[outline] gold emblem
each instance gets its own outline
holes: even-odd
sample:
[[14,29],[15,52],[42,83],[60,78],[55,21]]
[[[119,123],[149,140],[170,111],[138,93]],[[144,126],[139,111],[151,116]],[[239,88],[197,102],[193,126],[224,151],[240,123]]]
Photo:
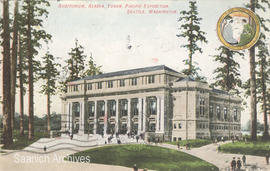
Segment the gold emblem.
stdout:
[[248,49],[255,45],[255,44],[259,38],[260,34],[260,22],[257,16],[252,11],[245,8],[231,8],[222,14],[218,21],[217,26],[217,33],[220,40],[225,46],[233,50],[239,50]]

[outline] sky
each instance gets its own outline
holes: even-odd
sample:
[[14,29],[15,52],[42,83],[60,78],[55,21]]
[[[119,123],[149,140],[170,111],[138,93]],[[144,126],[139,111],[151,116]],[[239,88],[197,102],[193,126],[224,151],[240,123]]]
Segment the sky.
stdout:
[[[188,0],[121,0],[90,0],[78,1],[74,0],[70,1],[62,0],[63,1],[50,0],[51,5],[48,9],[49,15],[44,24],[44,29],[52,35],[52,41],[48,47],[45,45],[40,50],[39,58],[45,53],[48,48],[54,56],[59,57],[58,62],[62,63],[69,58],[68,53],[73,46],[76,38],[85,49],[85,54],[89,56],[92,53],[94,59],[98,65],[102,65],[103,72],[110,72],[141,67],[160,65],[165,65],[180,72],[184,67],[182,60],[187,59],[188,51],[180,47],[186,41],[177,37],[179,25],[178,20],[180,11],[188,9]],[[203,54],[195,54],[194,59],[198,64],[201,69],[201,74],[207,77],[210,83],[214,81],[213,70],[219,65],[213,61],[212,55],[218,54],[215,49],[221,45],[216,32],[216,25],[221,14],[230,8],[237,7],[244,7],[244,4],[250,2],[246,0],[198,0],[198,7],[199,15],[202,19],[201,24],[201,29],[206,32],[207,44],[203,44],[199,43],[203,50]],[[146,4],[169,5],[166,10],[177,11],[173,14],[127,14],[127,8],[106,8],[110,5],[121,5],[142,5]],[[36,115],[41,116],[46,113],[46,96],[39,94],[40,81],[35,85],[34,110]],[[246,81],[249,76],[249,71],[248,54],[245,50],[245,60],[237,56],[235,58],[241,65],[241,78]],[[95,4],[104,5],[105,9],[85,8],[59,8],[59,4],[64,5],[83,5]],[[59,95],[52,97],[52,108],[51,110],[61,114],[61,101]],[[245,123],[250,117],[249,109],[248,105],[242,113],[242,123]],[[25,97],[25,112],[27,113],[28,93]],[[131,49],[127,49],[127,43],[133,46]],[[19,112],[19,102],[16,105],[16,111]],[[260,113],[257,118],[262,119],[262,115]],[[129,35],[129,40],[126,39]]]

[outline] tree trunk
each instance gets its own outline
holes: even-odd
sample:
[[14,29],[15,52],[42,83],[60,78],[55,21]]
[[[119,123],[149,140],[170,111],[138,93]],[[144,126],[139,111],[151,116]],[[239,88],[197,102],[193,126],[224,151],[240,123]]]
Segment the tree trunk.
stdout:
[[10,40],[9,19],[9,0],[3,0],[3,31],[2,35],[3,41],[3,110],[3,141],[4,147],[7,147],[13,143],[12,132],[11,125],[11,121],[10,100]]
[[[250,70],[250,94],[251,96],[250,100],[251,124],[251,140],[256,141],[257,139],[257,110],[256,103],[257,105],[256,92],[256,79],[255,70],[256,66],[255,61],[255,46],[253,46],[253,47],[249,49]],[[254,0],[250,0],[251,9],[254,13],[255,11],[255,2]]]
[[51,130],[50,121],[50,93],[48,93],[47,96],[47,124],[48,132],[49,134]]
[[29,107],[29,113],[28,132],[28,138],[29,140],[33,139],[34,133],[34,126],[33,121],[34,123],[34,116],[33,118],[34,113],[33,108],[34,110],[33,97],[33,76],[33,57],[32,53],[31,36],[31,16],[32,12],[31,7],[31,1],[29,0],[27,1],[28,5],[28,11],[27,28],[27,43],[28,61],[28,79],[29,83],[28,87],[29,93],[29,103],[28,101]]
[[24,119],[24,94],[23,79],[22,66],[23,68],[22,61],[22,53],[20,39],[20,34],[19,36],[19,41],[18,39],[19,43],[19,73],[20,77],[19,78],[20,94],[20,135],[23,136],[24,134],[24,125],[23,127]]
[[266,98],[266,88],[264,70],[265,59],[262,59],[261,67],[261,71],[260,71],[261,76],[262,92],[262,101],[263,99],[262,103],[263,107],[264,123],[264,127],[263,138],[265,140],[269,139],[268,125],[267,120],[267,113]]
[[15,109],[15,105],[16,87],[17,67],[17,50],[18,44],[17,46],[18,40],[18,6],[18,2],[19,1],[15,0],[14,16],[13,29],[13,38],[12,47],[12,51],[11,66],[10,64],[11,70],[11,98],[10,96],[11,101],[10,105],[11,115],[11,128],[14,129],[14,123]]

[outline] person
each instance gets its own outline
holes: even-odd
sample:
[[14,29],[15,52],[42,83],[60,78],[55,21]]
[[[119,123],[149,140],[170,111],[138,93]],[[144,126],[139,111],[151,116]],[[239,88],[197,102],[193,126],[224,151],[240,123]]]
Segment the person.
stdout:
[[233,159],[231,162],[231,167],[232,171],[235,171],[236,169],[236,161],[234,156]]
[[242,157],[243,164],[245,167],[246,163],[246,156],[244,154]]
[[177,143],[178,151],[180,149],[180,145],[179,142]]
[[139,136],[136,136],[136,140],[138,144]]
[[133,169],[135,170],[133,171],[138,171],[138,169],[135,163]]
[[266,163],[268,166],[269,162],[269,153],[266,153],[266,157],[265,155],[266,159]]
[[239,170],[240,171],[241,169],[242,164],[241,163],[240,157],[238,157],[237,164],[237,170]]

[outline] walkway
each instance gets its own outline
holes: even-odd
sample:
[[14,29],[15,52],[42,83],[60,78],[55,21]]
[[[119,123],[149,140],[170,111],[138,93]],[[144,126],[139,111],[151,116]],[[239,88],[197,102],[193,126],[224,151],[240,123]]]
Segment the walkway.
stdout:
[[[233,157],[236,157],[236,160],[238,157],[242,158],[242,154],[233,154],[221,153],[217,151],[218,144],[222,145],[223,144],[225,143],[221,142],[217,144],[211,144],[198,148],[194,148],[190,150],[182,149],[179,150],[202,159],[217,166],[220,170],[221,171],[229,171],[230,169],[230,163]],[[265,158],[256,156],[246,155],[246,160],[247,166],[242,168],[243,170],[248,171],[269,171],[270,169],[270,165],[266,165]],[[159,146],[177,150],[177,146],[176,145],[164,144],[159,144]],[[227,143],[229,142],[224,142]]]

